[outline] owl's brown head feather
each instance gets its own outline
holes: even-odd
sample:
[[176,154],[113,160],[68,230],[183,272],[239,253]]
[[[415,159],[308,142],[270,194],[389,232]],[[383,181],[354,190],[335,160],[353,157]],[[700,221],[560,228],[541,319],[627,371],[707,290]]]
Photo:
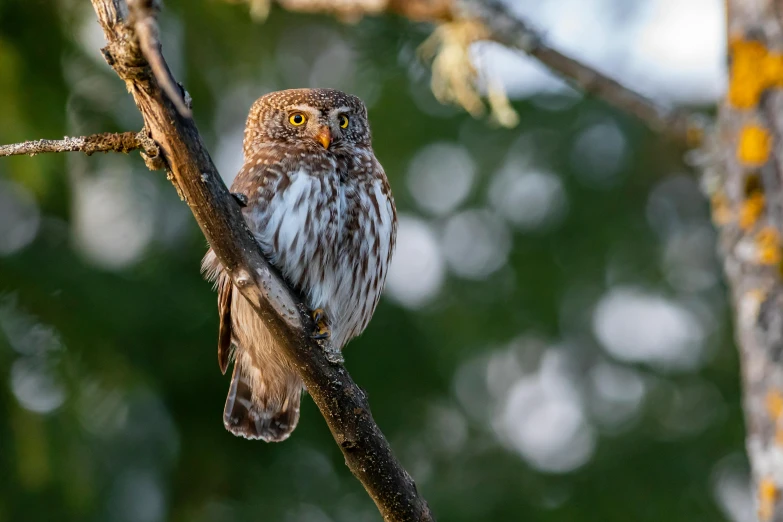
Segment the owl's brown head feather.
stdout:
[[342,150],[371,146],[371,137],[366,107],[358,97],[333,89],[292,89],[269,93],[256,101],[251,108],[246,125],[244,140],[244,152],[246,159],[266,145],[283,143],[303,146],[307,149],[324,148],[336,153]]

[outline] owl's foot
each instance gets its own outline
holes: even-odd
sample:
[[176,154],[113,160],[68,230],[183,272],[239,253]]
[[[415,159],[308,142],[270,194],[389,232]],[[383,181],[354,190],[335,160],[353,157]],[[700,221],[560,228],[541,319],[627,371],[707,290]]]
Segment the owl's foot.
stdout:
[[[315,339],[320,340],[329,340],[331,333],[324,309],[318,308],[311,313],[316,325],[315,329],[311,336]],[[342,364],[344,361],[340,348],[335,348],[330,342],[320,343],[323,348],[328,361],[334,364]]]
[[315,329],[311,335],[312,339],[327,341],[323,343],[319,343],[324,350],[324,354],[326,354],[326,359],[333,364],[342,364],[345,360],[342,353],[339,348],[336,348],[328,341],[332,334],[332,332],[329,328],[329,324],[326,318],[326,312],[321,308],[316,308],[313,312],[313,321],[315,321]]
[[329,327],[327,323],[326,315],[324,309],[318,308],[312,312],[312,316],[316,326],[312,336],[315,339],[328,339],[331,333]]

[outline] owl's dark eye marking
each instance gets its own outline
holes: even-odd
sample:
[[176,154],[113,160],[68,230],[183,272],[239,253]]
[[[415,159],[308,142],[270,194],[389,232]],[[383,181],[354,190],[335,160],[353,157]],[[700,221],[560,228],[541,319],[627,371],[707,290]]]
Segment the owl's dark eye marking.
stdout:
[[307,120],[307,118],[301,113],[294,113],[289,116],[289,121],[292,125],[296,126],[300,126],[304,124]]
[[348,127],[349,122],[349,118],[348,117],[344,115],[340,115],[338,118],[339,126],[344,129]]

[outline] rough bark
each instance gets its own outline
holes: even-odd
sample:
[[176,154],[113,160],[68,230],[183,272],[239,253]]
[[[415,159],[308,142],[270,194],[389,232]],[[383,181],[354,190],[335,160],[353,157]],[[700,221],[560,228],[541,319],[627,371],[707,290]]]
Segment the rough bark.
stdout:
[[89,155],[99,152],[119,152],[126,153],[146,148],[139,138],[139,134],[134,132],[125,132],[123,133],[106,133],[96,134],[84,137],[66,137],[61,140],[51,140],[43,139],[8,145],[0,145],[0,157],[16,155],[28,155],[32,156],[43,153],[64,152],[82,152]]
[[[170,74],[161,56],[154,57],[161,62],[154,68],[150,67],[144,53],[160,53],[157,42],[139,42],[139,36],[156,33],[156,28],[149,26],[155,5],[152,1],[136,0],[127,7],[124,0],[91,0],[109,42],[103,51],[107,61],[124,81],[144,119],[146,129],[159,148],[171,180],[183,200],[188,204],[205,236],[240,292],[254,307],[284,348],[285,354],[298,370],[345,457],[346,464],[367,490],[386,521],[430,521],[434,518],[410,476],[401,466],[371,415],[367,398],[342,365],[329,363],[321,345],[310,337],[314,325],[300,297],[292,292],[280,275],[266,261],[245,225],[238,206],[224,185],[205,147],[194,123],[181,108],[181,103],[173,103],[160,86],[159,76]],[[131,20],[145,23],[144,31],[137,31]],[[183,92],[180,99],[187,100],[188,96]]]
[[711,198],[714,221],[720,231],[720,244],[735,314],[735,333],[740,354],[747,435],[746,444],[752,470],[759,520],[783,522],[783,362],[783,285],[781,279],[783,256],[781,237],[783,230],[783,201],[781,137],[783,130],[783,53],[783,30],[779,0],[727,0],[730,73],[729,92],[719,108],[717,127],[704,174],[705,185]]

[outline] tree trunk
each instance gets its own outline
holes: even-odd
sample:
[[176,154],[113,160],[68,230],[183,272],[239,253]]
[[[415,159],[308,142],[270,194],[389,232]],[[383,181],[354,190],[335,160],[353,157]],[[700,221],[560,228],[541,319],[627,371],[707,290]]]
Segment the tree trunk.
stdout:
[[782,0],[727,0],[727,22],[730,68],[730,86],[726,97],[719,108],[717,129],[704,173],[705,186],[711,198],[714,221],[720,232],[720,245],[734,309],[736,338],[740,351],[747,435],[746,444],[752,470],[759,521],[783,521],[783,504],[780,493],[783,486],[783,304],[781,233],[783,229],[783,189],[781,171],[780,137],[783,130],[783,61]]

